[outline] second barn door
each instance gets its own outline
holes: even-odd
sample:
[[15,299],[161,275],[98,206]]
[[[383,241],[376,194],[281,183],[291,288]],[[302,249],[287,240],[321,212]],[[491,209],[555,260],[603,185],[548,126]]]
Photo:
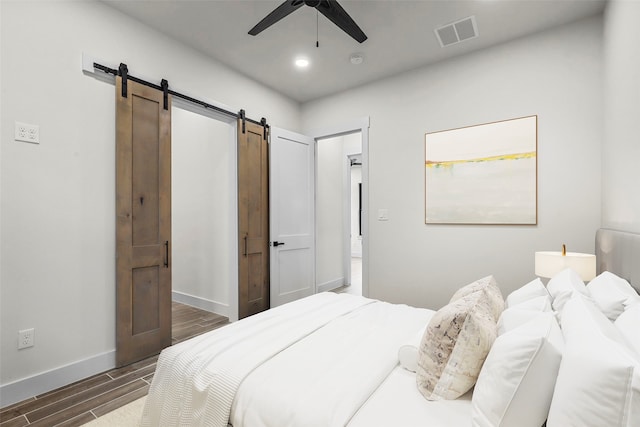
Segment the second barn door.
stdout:
[[270,305],[269,298],[270,289],[269,282],[269,172],[268,145],[264,126],[247,121],[238,120],[238,139],[238,261],[238,314],[240,319],[268,309]]

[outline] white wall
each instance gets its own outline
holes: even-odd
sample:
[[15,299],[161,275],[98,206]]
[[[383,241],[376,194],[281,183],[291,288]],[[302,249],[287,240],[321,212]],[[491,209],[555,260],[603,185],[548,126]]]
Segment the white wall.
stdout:
[[[565,243],[571,251],[594,252],[594,232],[600,225],[600,145],[602,137],[602,94],[601,81],[602,18],[594,18],[559,29],[532,36],[424,68],[303,105],[303,129],[310,129],[366,115],[370,116],[369,163],[369,200],[370,224],[369,297],[433,308],[442,307],[459,286],[489,274],[494,274],[504,294],[534,278],[533,255],[535,250],[555,250]],[[538,114],[538,226],[453,226],[424,224],[424,133],[522,116]],[[378,209],[388,209],[389,221],[376,221]]]
[[640,50],[637,45],[640,40],[640,27],[637,23],[640,18],[640,2],[614,0],[608,3],[605,15],[604,50],[605,66],[604,81],[605,95],[604,136],[602,150],[602,227],[624,231],[640,233],[640,193],[638,189],[640,177]]
[[[113,86],[84,75],[81,70],[82,53],[86,52],[113,64],[128,63],[131,74],[168,79],[171,88],[246,110],[248,116],[258,119],[264,115],[271,124],[294,130],[299,128],[300,113],[298,104],[248,79],[117,12],[98,1],[1,1],[1,10],[1,185],[1,325],[0,382],[3,386],[0,406],[35,388],[45,389],[113,366],[115,342],[115,201],[115,112],[115,90]],[[40,125],[40,146],[12,141],[15,120]],[[80,362],[85,370],[76,365],[65,374],[37,377],[20,391],[10,383]],[[17,351],[17,330],[34,327],[36,347]]]
[[233,152],[236,142],[231,129],[236,124],[230,124],[174,107],[172,113],[172,284],[174,299],[227,316],[229,305],[229,284],[237,270],[237,265],[231,266],[231,248],[237,238],[237,229],[233,215],[237,211],[229,208],[235,197],[235,169],[231,166],[235,158]]

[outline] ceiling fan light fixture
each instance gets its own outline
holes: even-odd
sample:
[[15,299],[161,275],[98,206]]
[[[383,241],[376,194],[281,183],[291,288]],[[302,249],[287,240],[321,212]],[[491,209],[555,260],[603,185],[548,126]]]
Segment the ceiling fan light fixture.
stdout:
[[296,58],[294,62],[297,68],[302,69],[306,68],[309,66],[310,62],[307,58],[299,57],[297,58]]

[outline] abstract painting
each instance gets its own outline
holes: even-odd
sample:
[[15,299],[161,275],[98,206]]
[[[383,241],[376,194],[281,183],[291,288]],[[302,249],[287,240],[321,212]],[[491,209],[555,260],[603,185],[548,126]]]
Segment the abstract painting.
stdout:
[[430,224],[494,224],[535,225],[537,221],[537,115],[429,133],[425,134],[425,223]]

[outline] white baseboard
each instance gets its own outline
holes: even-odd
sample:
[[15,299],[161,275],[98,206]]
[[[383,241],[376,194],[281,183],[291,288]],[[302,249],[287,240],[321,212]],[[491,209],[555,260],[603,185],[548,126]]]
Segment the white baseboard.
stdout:
[[[0,385],[0,409],[21,401],[56,389],[89,377],[116,368],[116,351],[112,350],[65,366],[6,384]],[[229,307],[223,304],[179,292],[172,291],[172,300],[228,317]]]
[[71,364],[29,377],[6,384],[0,385],[0,409],[21,401],[50,391],[89,377],[115,368],[116,362],[115,349]]
[[317,285],[317,293],[321,292],[330,291],[334,289],[338,288],[342,286],[346,283],[344,279],[344,277],[339,277],[341,278],[334,279],[330,281],[320,284]]
[[229,317],[229,306],[225,304],[188,294],[177,291],[172,291],[172,299],[177,302],[192,306],[198,308],[217,314],[227,317]]

